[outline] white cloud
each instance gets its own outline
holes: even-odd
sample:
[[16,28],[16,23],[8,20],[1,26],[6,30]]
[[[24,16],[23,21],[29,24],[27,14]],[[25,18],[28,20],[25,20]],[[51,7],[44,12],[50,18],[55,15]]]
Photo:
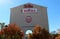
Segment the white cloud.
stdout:
[[0,5],[9,4],[13,1],[10,0],[0,0]]

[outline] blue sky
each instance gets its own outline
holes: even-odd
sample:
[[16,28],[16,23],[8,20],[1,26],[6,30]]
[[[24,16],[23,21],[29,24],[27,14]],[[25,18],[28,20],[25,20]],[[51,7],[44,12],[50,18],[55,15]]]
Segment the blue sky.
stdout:
[[30,3],[36,4],[39,5],[46,6],[47,8],[48,16],[49,26],[50,32],[53,31],[57,31],[55,30],[60,29],[60,0],[0,0],[0,22],[2,23],[3,22],[7,24],[9,24],[10,18],[10,8],[24,4],[29,2]]

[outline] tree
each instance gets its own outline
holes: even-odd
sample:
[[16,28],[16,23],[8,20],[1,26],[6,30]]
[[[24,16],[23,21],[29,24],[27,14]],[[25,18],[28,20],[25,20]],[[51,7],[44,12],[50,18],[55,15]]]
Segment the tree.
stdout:
[[56,37],[54,38],[56,39],[60,39],[60,34]]
[[5,35],[4,39],[21,39],[19,38],[23,39],[22,38],[24,34],[20,27],[19,27],[15,24],[11,24],[7,25],[0,31],[3,32],[4,37]]
[[5,25],[5,23],[0,23],[0,27],[2,30]]
[[49,39],[50,35],[48,31],[43,28],[42,28],[38,25],[36,25],[33,30],[33,32],[30,36],[29,38],[34,39]]

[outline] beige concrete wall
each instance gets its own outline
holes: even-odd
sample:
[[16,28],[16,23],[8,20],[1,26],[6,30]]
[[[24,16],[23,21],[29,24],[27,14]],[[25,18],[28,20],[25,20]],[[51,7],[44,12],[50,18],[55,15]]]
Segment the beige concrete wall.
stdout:
[[[40,6],[33,4],[32,4],[34,9],[35,7],[37,10],[37,12],[32,13],[30,13],[26,14],[28,13],[23,13],[21,10],[23,9],[23,5],[21,6],[19,6],[12,8],[11,9],[10,22],[11,23],[15,23],[21,27],[24,31],[24,32],[29,29],[29,30],[33,30],[33,28],[36,24],[40,24],[39,25],[47,30],[49,30],[48,22],[47,9],[46,7]],[[31,16],[32,18],[32,22],[31,23],[27,23],[25,19],[26,17],[27,16]]]

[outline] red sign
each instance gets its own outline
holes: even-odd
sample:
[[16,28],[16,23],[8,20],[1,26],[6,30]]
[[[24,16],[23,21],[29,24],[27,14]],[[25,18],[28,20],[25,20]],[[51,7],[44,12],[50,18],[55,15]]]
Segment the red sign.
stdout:
[[25,13],[32,13],[37,12],[37,9],[35,8],[24,8],[22,12]]
[[24,7],[25,8],[33,8],[33,5],[29,4],[25,4]]
[[27,16],[26,18],[26,22],[29,23],[31,23],[32,19],[32,17],[31,16]]

